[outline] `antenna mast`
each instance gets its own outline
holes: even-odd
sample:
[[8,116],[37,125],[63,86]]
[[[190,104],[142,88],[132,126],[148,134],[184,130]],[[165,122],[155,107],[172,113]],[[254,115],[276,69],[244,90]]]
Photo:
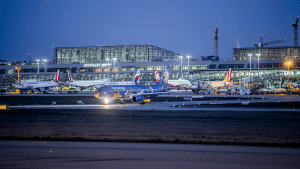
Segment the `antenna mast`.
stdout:
[[215,35],[215,56],[218,56],[218,26],[216,26]]

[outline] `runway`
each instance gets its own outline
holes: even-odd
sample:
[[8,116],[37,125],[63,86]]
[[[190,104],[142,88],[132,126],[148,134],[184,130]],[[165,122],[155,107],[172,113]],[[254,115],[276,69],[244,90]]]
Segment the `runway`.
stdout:
[[1,111],[0,126],[0,139],[5,140],[19,140],[86,141],[125,142],[166,143],[202,144],[235,145],[248,145],[292,147],[299,147],[300,143],[300,135],[299,131],[300,127],[300,119],[299,112],[287,111],[248,111],[244,109],[243,111],[235,111],[225,110],[221,108],[217,110],[190,110],[180,109],[176,111],[170,110],[135,110],[131,109],[127,110],[113,109],[75,109],[17,109]]
[[0,168],[30,168],[34,169],[43,168],[99,168],[138,168],[149,169],[158,168],[173,169],[192,168],[237,169],[243,168],[252,169],[272,169],[293,168],[298,169],[300,165],[300,148],[276,148],[248,146],[226,146],[204,145],[161,144],[129,143],[74,142],[25,141],[0,141]]

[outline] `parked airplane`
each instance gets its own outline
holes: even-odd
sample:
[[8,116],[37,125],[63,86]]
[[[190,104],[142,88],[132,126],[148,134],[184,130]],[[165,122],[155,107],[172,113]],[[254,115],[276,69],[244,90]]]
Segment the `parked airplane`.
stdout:
[[55,75],[53,80],[51,81],[41,81],[21,82],[17,87],[17,89],[19,89],[21,94],[25,94],[30,90],[38,92],[48,93],[50,92],[50,88],[59,86],[59,80],[60,70],[58,70]]
[[140,70],[139,68],[133,80],[131,81],[126,81],[114,82],[110,82],[109,79],[95,80],[90,80],[78,81],[74,81],[71,75],[67,69],[67,84],[72,86],[79,87],[82,89],[95,86],[112,85],[137,85],[139,84]]
[[219,57],[217,56],[208,56],[204,57],[206,56],[201,56],[202,60],[205,61],[219,61]]
[[[177,80],[168,80],[168,86],[174,88],[172,87],[179,86],[183,86],[188,89],[189,88],[191,84],[190,81],[189,81],[185,79],[180,78]],[[153,82],[156,83],[159,81],[160,77],[158,72],[156,71],[158,70],[155,70],[155,74],[156,80]]]
[[135,76],[132,81],[123,81],[109,82],[111,81],[101,83],[99,86],[99,87],[105,85],[139,85],[140,83],[140,79],[139,81],[140,75],[140,69],[138,69]]
[[164,73],[163,79],[164,80],[160,79],[157,84],[153,85],[112,85],[104,86],[100,87],[96,93],[95,92],[94,96],[100,99],[103,99],[106,104],[112,103],[114,99],[120,99],[123,104],[125,99],[130,99],[133,101],[131,102],[143,104],[146,102],[149,102],[149,98],[155,97],[161,94],[165,94],[167,90],[167,86],[170,72],[169,67],[166,67],[166,69]]
[[232,69],[231,67],[228,71],[228,72],[226,76],[223,81],[207,81],[206,83],[210,84],[213,88],[222,87],[224,87],[226,85],[232,84],[231,79],[232,73]]
[[[231,67],[228,71],[228,72],[224,80],[222,81],[205,81],[206,83],[207,84],[214,88],[214,89],[219,88],[226,87],[224,86],[232,84],[231,79],[232,70]],[[197,91],[198,89],[198,85],[191,85],[191,90],[193,91]]]

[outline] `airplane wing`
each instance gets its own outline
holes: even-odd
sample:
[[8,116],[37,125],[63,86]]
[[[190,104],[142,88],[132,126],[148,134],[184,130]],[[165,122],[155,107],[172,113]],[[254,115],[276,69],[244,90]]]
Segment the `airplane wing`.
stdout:
[[149,93],[145,93],[141,92],[141,93],[136,94],[132,94],[128,95],[131,97],[132,102],[137,103],[141,103],[139,104],[145,103],[145,100],[151,98],[155,97],[162,94],[166,94],[169,92],[163,92]]
[[172,93],[169,91],[167,92],[162,92],[148,93],[142,92],[135,94],[129,94],[129,97],[137,97],[135,96],[139,97],[140,96],[146,98],[156,97],[156,96],[164,94],[168,94]]

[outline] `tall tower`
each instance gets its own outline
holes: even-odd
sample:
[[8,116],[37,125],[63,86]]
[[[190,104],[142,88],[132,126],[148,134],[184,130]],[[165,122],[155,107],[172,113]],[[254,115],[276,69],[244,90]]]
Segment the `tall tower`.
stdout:
[[214,55],[217,56],[218,56],[218,26],[216,26],[215,35],[215,51]]
[[299,16],[298,16],[295,23],[292,25],[294,28],[294,46],[298,46],[298,24]]

